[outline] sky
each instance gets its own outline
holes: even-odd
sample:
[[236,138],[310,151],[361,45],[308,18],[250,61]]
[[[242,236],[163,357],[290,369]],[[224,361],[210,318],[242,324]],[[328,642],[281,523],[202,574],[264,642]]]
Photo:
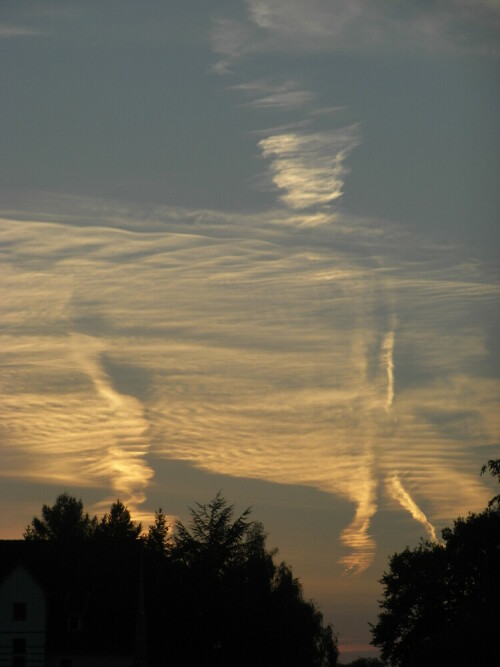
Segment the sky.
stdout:
[[91,1],[0,1],[0,394],[0,538],[18,538],[33,515],[65,489],[82,499],[89,510],[102,514],[118,496],[147,527],[159,505],[173,518],[189,519],[188,506],[209,501],[219,489],[241,512],[249,505],[268,533],[268,546],[278,548],[338,634],[343,660],[370,653],[368,621],[375,622],[388,555],[424,538],[435,539],[454,517],[483,509],[495,488],[479,471],[487,459],[500,456],[498,209],[500,3],[496,0],[265,0]]

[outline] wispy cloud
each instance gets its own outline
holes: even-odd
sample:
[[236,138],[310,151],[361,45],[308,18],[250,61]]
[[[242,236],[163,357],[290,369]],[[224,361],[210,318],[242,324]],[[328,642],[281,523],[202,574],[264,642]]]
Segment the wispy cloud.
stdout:
[[[2,404],[0,408],[2,475],[100,487],[105,499],[118,494],[138,507],[148,494],[157,457],[183,460],[207,471],[280,483],[309,485],[352,502],[353,519],[340,535],[343,565],[358,573],[371,564],[377,546],[369,524],[376,511],[387,502],[383,488],[424,526],[484,506],[490,494],[477,474],[488,446],[500,437],[499,382],[488,372],[487,319],[477,318],[478,308],[490,313],[499,298],[498,281],[458,257],[430,250],[422,261],[417,238],[399,235],[379,222],[345,219],[339,213],[275,210],[248,216],[216,212],[162,208],[143,210],[111,203],[70,199],[39,205],[41,222],[30,212],[2,218],[0,229],[0,260],[3,266],[0,347]],[[326,223],[312,229],[304,221],[321,214]],[[415,508],[417,496],[428,509],[425,521]]]
[[303,130],[311,125],[311,120],[307,118],[295,121],[281,125],[253,131],[253,134],[257,136],[264,137],[268,137],[274,135],[278,133],[288,133],[294,130]]
[[226,64],[244,55],[262,51],[309,52],[328,51],[375,51],[382,52],[393,49],[431,53],[444,52],[498,53],[498,38],[500,30],[500,9],[496,0],[442,0],[432,3],[424,3],[411,0],[395,3],[383,0],[377,3],[366,0],[247,0],[248,22],[242,21],[237,24],[231,21],[220,21],[216,24],[213,41],[216,52],[224,53]]
[[28,37],[38,37],[47,35],[42,31],[28,27],[20,25],[7,24],[3,23],[4,24],[0,24],[0,39],[8,39]]
[[258,109],[274,109],[280,111],[296,109],[306,106],[314,100],[315,96],[312,92],[300,89],[294,81],[289,81],[279,84],[273,84],[272,82],[264,80],[258,80],[232,86],[232,89],[242,92],[253,99],[246,103],[246,106]]
[[258,144],[263,156],[271,160],[270,168],[273,182],[279,189],[285,191],[280,197],[291,209],[301,209],[328,205],[341,196],[346,170],[345,161],[349,153],[357,145],[357,127],[353,126],[336,132],[326,133],[291,133],[274,135],[262,140]]
[[253,31],[251,25],[246,21],[239,21],[221,18],[213,21],[212,31],[211,36],[212,48],[214,52],[220,58],[211,66],[210,71],[216,74],[223,75],[231,73],[231,65],[237,59],[246,51],[252,50]]
[[[144,460],[148,451],[147,426],[141,404],[133,396],[120,394],[114,389],[99,360],[107,345],[96,337],[73,333],[66,325],[65,332],[40,335],[26,332],[16,340],[8,335],[2,338],[6,348],[3,355],[4,371],[1,385],[7,396],[2,409],[3,424],[8,424],[8,443],[16,449],[19,463],[4,471],[3,475],[37,479],[62,484],[78,479],[78,484],[106,488],[112,491],[111,496],[124,498],[135,510],[145,499],[145,490],[154,473]],[[44,281],[41,290],[31,285],[31,301],[45,294],[57,295],[50,290],[48,281]],[[38,315],[61,321],[62,312],[52,311],[46,303],[47,311]],[[11,321],[10,331],[16,331],[16,325]],[[38,309],[43,311],[43,297]],[[57,290],[63,287],[59,279]],[[28,457],[31,462],[30,466],[25,465]],[[13,383],[13,372],[18,376]],[[23,294],[17,289],[18,298]]]

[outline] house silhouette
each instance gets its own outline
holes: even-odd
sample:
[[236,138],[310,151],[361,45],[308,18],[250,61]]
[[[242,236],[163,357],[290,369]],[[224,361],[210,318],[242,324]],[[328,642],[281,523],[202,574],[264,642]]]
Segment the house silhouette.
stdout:
[[0,667],[146,667],[146,629],[144,603],[143,565],[143,547],[139,541],[108,541],[70,542],[10,540],[0,542]]

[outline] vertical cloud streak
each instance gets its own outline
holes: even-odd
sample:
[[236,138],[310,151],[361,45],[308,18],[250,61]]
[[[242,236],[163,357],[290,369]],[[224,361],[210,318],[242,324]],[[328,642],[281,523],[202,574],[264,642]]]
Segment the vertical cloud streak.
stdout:
[[377,482],[373,475],[373,469],[365,459],[363,468],[359,470],[359,475],[355,489],[355,497],[351,498],[356,504],[355,516],[352,522],[341,534],[341,542],[352,551],[347,555],[340,558],[340,563],[345,566],[347,573],[358,574],[367,569],[373,561],[376,544],[374,538],[369,534],[370,522],[377,510],[376,496]]
[[394,368],[393,353],[395,336],[393,330],[392,332],[387,333],[383,340],[381,354],[381,362],[383,366],[385,366],[387,377],[387,395],[385,408],[387,412],[389,412],[394,400]]
[[91,474],[108,477],[114,492],[120,496],[134,509],[145,501],[145,491],[154,472],[145,462],[145,457],[148,451],[147,432],[148,424],[144,418],[142,405],[136,398],[119,393],[112,385],[110,380],[98,360],[106,349],[99,340],[87,335],[72,334],[70,339],[73,354],[77,360],[78,366],[85,372],[92,382],[108,416],[112,430],[102,444],[101,454],[90,470]]

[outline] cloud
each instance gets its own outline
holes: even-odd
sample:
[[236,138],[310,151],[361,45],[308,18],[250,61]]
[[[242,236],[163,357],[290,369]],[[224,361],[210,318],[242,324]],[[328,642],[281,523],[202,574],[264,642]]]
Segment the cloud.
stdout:
[[228,19],[218,19],[213,21],[213,30],[211,34],[212,40],[212,47],[215,52],[222,55],[232,57],[236,56],[241,50],[250,37],[249,27],[245,22]]
[[390,410],[394,400],[394,363],[393,358],[394,340],[395,338],[394,331],[387,333],[383,340],[381,352],[381,364],[386,367],[387,379],[387,390],[386,411]]
[[[144,492],[154,473],[144,460],[148,450],[146,430],[147,426],[140,403],[131,396],[121,395],[115,391],[98,360],[105,344],[97,338],[74,333],[66,328],[65,333],[47,333],[42,336],[24,333],[17,342],[9,336],[2,337],[6,347],[3,359],[5,367],[2,384],[4,389],[11,387],[1,412],[8,416],[8,439],[17,452],[20,466],[3,472],[8,476],[18,476],[63,484],[76,480],[79,485],[110,488],[115,498],[119,494],[133,509],[145,501]],[[47,289],[46,282],[40,290],[33,287],[31,299],[42,296]],[[30,465],[26,466],[26,457],[30,458]],[[14,369],[17,377],[13,382]]]
[[255,98],[245,104],[246,106],[257,109],[273,109],[279,111],[297,109],[305,106],[312,102],[315,98],[314,94],[306,90],[299,89],[294,81],[288,81],[281,84],[274,84],[268,81],[262,80],[254,81],[232,86],[233,90],[241,91],[248,96]]
[[350,553],[339,560],[345,566],[348,573],[357,574],[365,570],[371,565],[375,550],[375,539],[369,534],[370,522],[377,510],[377,481],[374,476],[372,466],[366,466],[359,472],[358,483],[355,497],[351,498],[356,504],[355,516],[352,522],[341,534],[341,540],[345,546],[350,548]]
[[413,0],[406,0],[396,3],[385,0],[375,3],[368,0],[247,0],[248,20],[254,27],[252,40],[249,39],[250,29],[246,31],[246,44],[240,44],[238,55],[255,51],[273,51],[280,50],[294,53],[298,50],[307,52],[360,51],[412,50],[421,52],[450,51],[481,53],[498,53],[498,34],[500,30],[500,7],[494,0],[442,0],[432,3],[424,3]]
[[262,137],[268,137],[276,134],[277,133],[287,133],[293,130],[302,130],[307,127],[311,125],[311,120],[306,118],[298,121],[294,121],[281,125],[263,129],[253,131],[254,135]]
[[35,36],[37,37],[47,35],[44,32],[31,28],[19,25],[5,24],[0,24],[0,39],[8,39],[24,37],[31,37]]
[[338,1],[328,2],[324,0],[313,0],[308,3],[301,0],[292,0],[292,2],[284,2],[280,0],[248,0],[247,4],[250,19],[260,28],[276,33],[280,31],[290,34],[297,32],[298,26],[302,26],[302,34],[307,38],[321,39],[328,35],[331,39],[342,33],[345,27],[362,16],[365,3],[361,0]]
[[394,499],[405,509],[406,509],[417,522],[421,523],[427,532],[431,540],[436,541],[436,534],[434,526],[430,523],[422,510],[418,506],[407,491],[403,487],[400,480],[396,475],[389,480],[387,484],[389,492]]
[[312,207],[327,206],[342,195],[343,179],[346,172],[345,161],[348,155],[357,143],[357,128],[354,126],[340,131],[327,133],[291,133],[275,135],[261,140],[259,144],[263,157],[272,159],[270,168],[273,183],[281,190],[285,190],[280,198],[292,209],[306,209]]
[[[484,506],[490,494],[478,472],[500,434],[497,378],[488,373],[487,318],[480,317],[498,304],[498,281],[478,266],[464,263],[457,250],[445,254],[442,248],[422,250],[419,240],[378,222],[347,218],[338,213],[280,209],[247,216],[211,211],[139,207],[67,198],[33,203],[41,213],[19,211],[0,221],[0,259],[2,263],[0,361],[2,476],[101,487],[104,500],[118,494],[138,509],[151,488],[155,458],[182,460],[209,472],[289,484],[309,485],[352,503],[353,519],[339,535],[342,564],[356,574],[370,566],[377,546],[369,524],[375,513],[388,502],[382,488],[426,525],[412,504],[417,497],[425,503],[429,525]],[[321,214],[324,224],[313,227],[306,221]],[[465,404],[468,410],[459,426],[452,427]],[[406,480],[403,491],[394,480]]]
[[210,71],[215,74],[224,75],[231,73],[231,65],[233,61],[237,59],[244,53],[252,50],[253,31],[251,25],[246,21],[239,21],[221,18],[213,21],[211,35],[211,42],[213,51],[221,58],[211,66]]

